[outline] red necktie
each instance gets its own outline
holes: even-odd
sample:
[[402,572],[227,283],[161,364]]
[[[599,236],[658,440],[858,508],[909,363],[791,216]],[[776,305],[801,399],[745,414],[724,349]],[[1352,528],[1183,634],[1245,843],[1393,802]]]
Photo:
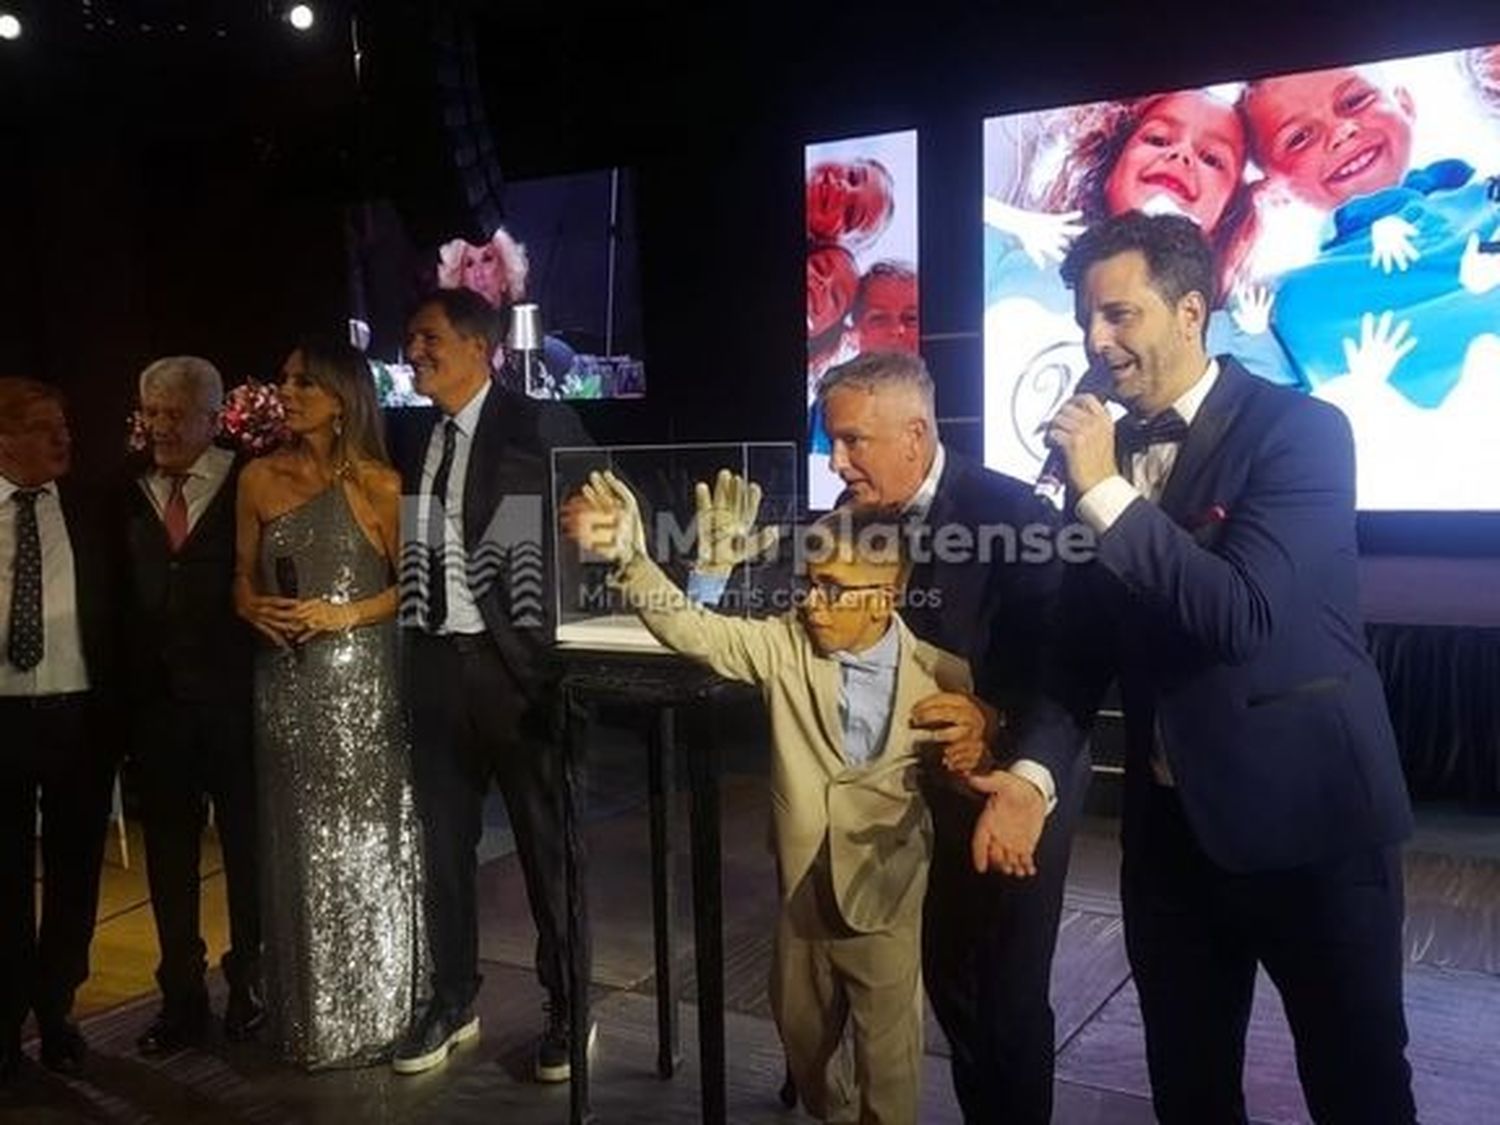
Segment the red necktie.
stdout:
[[188,536],[189,530],[188,508],[184,494],[184,485],[187,478],[185,474],[174,474],[170,476],[171,485],[169,495],[163,510],[163,522],[171,551],[175,553],[179,550]]

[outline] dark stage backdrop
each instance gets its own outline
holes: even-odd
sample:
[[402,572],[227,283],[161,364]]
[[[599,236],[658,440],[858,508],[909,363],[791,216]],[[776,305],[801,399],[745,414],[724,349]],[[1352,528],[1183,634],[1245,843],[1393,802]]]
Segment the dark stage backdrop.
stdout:
[[[328,4],[317,34],[300,40],[254,5],[204,0],[205,18],[180,33],[83,32],[74,12],[62,34],[29,36],[28,55],[0,58],[0,125],[7,166],[0,173],[0,369],[40,372],[72,390],[86,461],[117,448],[132,375],[158,353],[203,351],[232,379],[270,375],[295,334],[306,325],[341,325],[348,309],[342,210],[353,199],[392,198],[415,238],[433,243],[455,230],[485,228],[503,214],[503,181],[625,164],[637,170],[648,399],[581,407],[600,440],[793,439],[803,430],[803,144],[816,140],[915,127],[920,141],[923,352],[937,377],[946,440],[978,454],[981,444],[980,254],[975,250],[982,118],[996,113],[1500,40],[1500,8],[1459,0],[1323,5],[1279,1],[1209,19],[1200,4],[871,4],[857,9],[769,3],[749,13],[645,2],[596,11],[532,0],[452,7],[413,0]],[[360,83],[355,82],[350,16],[360,45]],[[1470,549],[1488,550],[1500,537],[1489,530]],[[151,5],[116,0],[121,14]]]

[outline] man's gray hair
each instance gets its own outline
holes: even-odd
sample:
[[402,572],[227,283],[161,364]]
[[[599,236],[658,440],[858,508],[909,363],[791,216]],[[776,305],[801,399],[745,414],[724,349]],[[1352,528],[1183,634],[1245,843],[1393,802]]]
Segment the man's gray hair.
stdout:
[[842,388],[855,389],[870,393],[889,388],[901,388],[918,391],[931,419],[935,414],[935,392],[933,382],[924,361],[917,354],[895,351],[863,353],[849,361],[829,368],[818,383],[817,398],[819,405],[824,405],[830,392]]
[[143,396],[148,390],[161,391],[188,390],[206,409],[217,412],[223,405],[223,380],[217,368],[208,360],[195,356],[170,356],[153,361],[141,373],[139,379],[139,391]]

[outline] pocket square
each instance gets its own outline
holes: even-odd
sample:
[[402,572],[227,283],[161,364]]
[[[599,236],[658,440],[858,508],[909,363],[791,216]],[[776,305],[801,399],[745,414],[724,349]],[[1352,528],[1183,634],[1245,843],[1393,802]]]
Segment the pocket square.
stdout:
[[1228,515],[1228,510],[1223,504],[1215,503],[1202,511],[1191,517],[1187,520],[1187,529],[1194,531],[1226,522]]

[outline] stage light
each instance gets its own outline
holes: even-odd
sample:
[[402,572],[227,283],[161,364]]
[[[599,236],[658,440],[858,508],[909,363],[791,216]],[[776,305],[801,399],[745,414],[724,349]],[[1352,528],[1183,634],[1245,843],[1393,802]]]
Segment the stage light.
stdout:
[[315,14],[313,8],[307,4],[296,4],[288,9],[286,18],[293,28],[299,31],[306,31],[312,28],[315,21]]
[[0,39],[11,41],[18,39],[21,35],[23,30],[23,25],[18,17],[9,12],[0,12]]

